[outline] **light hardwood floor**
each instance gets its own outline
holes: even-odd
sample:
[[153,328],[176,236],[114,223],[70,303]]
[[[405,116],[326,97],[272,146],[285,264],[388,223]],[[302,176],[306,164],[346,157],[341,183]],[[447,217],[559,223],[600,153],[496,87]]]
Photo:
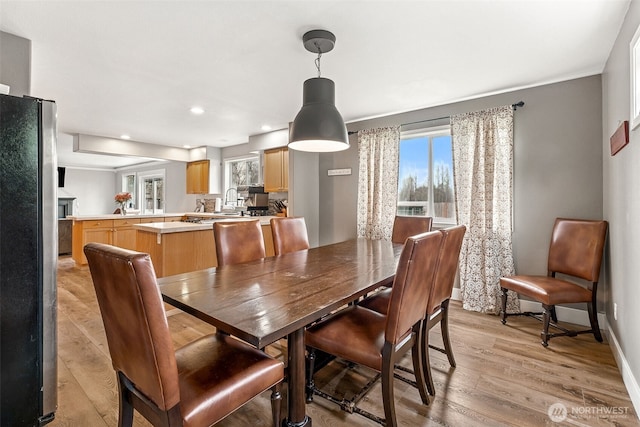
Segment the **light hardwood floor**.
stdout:
[[[575,338],[554,338],[546,349],[539,344],[540,323],[528,318],[510,318],[506,327],[500,323],[499,317],[463,311],[459,303],[452,302],[450,328],[457,368],[450,368],[445,355],[432,350],[431,359],[437,394],[429,406],[422,405],[417,390],[401,381],[395,381],[396,409],[400,426],[556,426],[564,425],[587,426],[640,426],[639,422],[607,342],[598,344],[591,335],[581,335]],[[58,383],[58,410],[51,426],[116,426],[118,410],[115,377],[110,361],[101,318],[87,267],[76,267],[70,257],[60,257],[58,272]],[[317,397],[306,409],[316,427],[343,426],[377,426],[377,424],[357,414],[348,414],[338,409],[336,405]],[[338,362],[332,362],[317,375],[316,382],[338,393],[347,395],[372,372],[346,367]],[[267,392],[221,422],[218,426],[268,426],[270,417],[269,397]],[[211,326],[168,306],[169,323],[176,347],[214,330]],[[378,383],[361,403],[362,407],[383,417],[380,387]],[[559,423],[553,422],[548,414],[551,405],[562,403],[568,412],[568,419]],[[442,341],[437,327],[431,331],[431,342],[437,344]],[[134,426],[149,426],[147,422],[136,413]],[[271,345],[267,350],[275,356],[281,355],[281,349]],[[410,359],[403,362],[410,367]]]

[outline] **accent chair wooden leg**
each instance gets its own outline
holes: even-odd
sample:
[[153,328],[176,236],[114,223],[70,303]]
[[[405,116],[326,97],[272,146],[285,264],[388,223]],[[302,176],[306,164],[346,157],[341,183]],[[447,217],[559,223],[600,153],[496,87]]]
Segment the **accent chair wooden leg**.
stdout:
[[544,347],[548,347],[549,331],[549,327],[552,308],[554,306],[550,306],[543,304],[544,313],[543,314],[543,330],[541,333],[542,342],[541,342]]
[[507,294],[508,290],[505,288],[501,288],[502,292],[501,311],[501,320],[502,324],[506,324],[507,312],[506,314],[507,300]]
[[440,322],[441,326],[441,331],[444,347],[450,366],[455,368],[456,364],[450,340],[449,329],[449,323],[448,319],[449,307],[450,300],[446,299],[441,305],[441,309],[442,315]]
[[592,302],[587,304],[588,312],[591,326],[595,339],[599,342],[604,342],[600,331],[598,322],[597,313],[596,301],[594,299]]
[[117,372],[118,382],[119,406],[118,423],[118,427],[131,427],[133,423],[133,417],[134,409],[132,401],[133,397],[130,391],[124,382],[123,375],[119,372]]
[[271,403],[273,422],[273,427],[280,427],[281,412],[281,408],[282,396],[280,391],[281,389],[281,382],[272,387],[271,399]]

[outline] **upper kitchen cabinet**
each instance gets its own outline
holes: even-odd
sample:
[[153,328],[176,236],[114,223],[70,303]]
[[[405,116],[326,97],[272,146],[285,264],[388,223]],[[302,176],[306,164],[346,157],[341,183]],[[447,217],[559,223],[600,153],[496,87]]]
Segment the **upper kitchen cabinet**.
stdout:
[[288,191],[289,157],[288,148],[276,148],[278,149],[266,150],[264,152],[264,192],[284,192]]
[[189,162],[186,164],[186,190],[187,194],[221,194],[222,190],[221,181],[221,154],[219,149],[207,147],[207,159]]
[[188,162],[186,166],[186,192],[189,194],[209,194],[209,178],[210,160],[200,160],[198,161]]

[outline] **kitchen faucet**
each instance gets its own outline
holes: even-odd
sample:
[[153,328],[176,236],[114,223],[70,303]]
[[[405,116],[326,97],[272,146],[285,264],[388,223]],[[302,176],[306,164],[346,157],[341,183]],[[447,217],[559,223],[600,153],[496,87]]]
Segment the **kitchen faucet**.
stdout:
[[228,196],[229,196],[229,192],[233,190],[236,194],[235,195],[235,199],[231,199],[234,206],[237,206],[237,189],[232,187],[230,187],[225,193],[225,199],[224,203],[225,205],[229,204],[230,200]]

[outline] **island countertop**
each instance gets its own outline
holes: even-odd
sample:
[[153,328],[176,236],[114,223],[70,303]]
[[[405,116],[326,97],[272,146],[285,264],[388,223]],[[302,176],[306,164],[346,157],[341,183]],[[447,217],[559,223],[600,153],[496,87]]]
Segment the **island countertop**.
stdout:
[[[261,226],[270,225],[270,220],[274,216],[261,216],[257,217],[245,216],[244,217],[238,216],[232,217],[225,216],[221,217],[208,217],[211,219],[202,223],[180,222],[163,222],[134,224],[133,227],[138,230],[159,234],[186,232],[208,230],[212,230],[214,222],[231,222],[255,220],[259,220]],[[196,217],[201,217],[199,213]]]

